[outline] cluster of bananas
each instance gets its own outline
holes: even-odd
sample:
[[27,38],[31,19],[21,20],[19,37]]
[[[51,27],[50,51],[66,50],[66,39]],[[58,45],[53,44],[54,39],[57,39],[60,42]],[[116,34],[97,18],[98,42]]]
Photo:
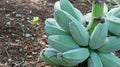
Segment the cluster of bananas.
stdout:
[[[48,64],[55,66],[60,66],[62,67],[67,66],[69,67],[74,66],[85,61],[86,59],[88,62],[88,67],[120,67],[120,59],[115,56],[113,52],[120,49],[120,27],[120,8],[114,8],[109,11],[105,16],[104,19],[104,23],[98,23],[96,27],[94,29],[91,35],[90,36],[86,28],[86,21],[89,21],[90,17],[90,15],[87,16],[87,20],[78,9],[74,8],[72,4],[67,0],[59,0],[61,1],[57,1],[54,6],[54,12],[55,10],[54,17],[56,18],[50,18],[46,19],[45,24],[45,31],[48,36],[48,48],[43,49],[40,53],[40,58]],[[109,32],[115,35],[112,35],[108,36]]]

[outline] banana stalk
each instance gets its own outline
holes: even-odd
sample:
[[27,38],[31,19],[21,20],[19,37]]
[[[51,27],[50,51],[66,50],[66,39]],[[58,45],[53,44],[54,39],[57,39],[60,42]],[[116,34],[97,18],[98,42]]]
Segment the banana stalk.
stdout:
[[100,18],[104,13],[104,9],[103,11],[104,7],[104,3],[103,2],[105,1],[99,2],[98,0],[94,0],[92,6],[92,17],[90,22],[87,27],[87,31],[88,29],[90,36],[95,27],[98,23],[102,23],[100,22]]

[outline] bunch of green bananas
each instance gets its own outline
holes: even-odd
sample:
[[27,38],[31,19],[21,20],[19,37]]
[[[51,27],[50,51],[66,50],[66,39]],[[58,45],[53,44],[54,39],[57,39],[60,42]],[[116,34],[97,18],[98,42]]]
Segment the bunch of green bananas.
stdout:
[[[65,66],[69,67],[79,65],[77,64],[84,62],[86,59],[88,62],[88,67],[120,67],[120,59],[116,57],[113,53],[115,51],[120,49],[120,28],[120,8],[116,8],[112,9],[108,12],[104,18],[105,22],[103,23],[98,23],[94,29],[91,35],[89,35],[89,33],[86,28],[86,22],[89,22],[89,19],[92,17],[88,17],[92,15],[88,15],[86,19],[78,9],[74,8],[72,4],[67,0],[59,0],[61,1],[57,1],[54,6],[54,12],[55,10],[54,17],[56,18],[50,18],[46,19],[45,24],[45,31],[48,36],[48,48],[43,49],[40,53],[40,58],[48,64],[55,66],[59,66],[63,67]],[[108,32],[109,30],[115,36],[108,36],[109,32]]]

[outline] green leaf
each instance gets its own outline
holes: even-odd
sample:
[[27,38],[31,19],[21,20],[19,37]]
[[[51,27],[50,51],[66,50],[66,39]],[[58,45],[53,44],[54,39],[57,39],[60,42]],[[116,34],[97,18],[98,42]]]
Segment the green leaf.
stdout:
[[31,19],[31,24],[35,24],[39,21],[39,17],[37,16],[35,17],[33,17],[32,21]]

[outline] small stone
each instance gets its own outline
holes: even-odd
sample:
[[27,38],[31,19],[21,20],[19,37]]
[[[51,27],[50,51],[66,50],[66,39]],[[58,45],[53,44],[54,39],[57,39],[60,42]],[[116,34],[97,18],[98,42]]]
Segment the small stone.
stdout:
[[11,15],[9,14],[4,15],[7,17],[8,17]]
[[7,18],[12,21],[13,20],[16,18],[8,17]]
[[33,40],[36,38],[32,37],[30,38]]
[[16,40],[14,41],[19,42],[21,40]]
[[9,58],[8,61],[12,61],[13,60]]
[[29,58],[30,58],[34,57],[31,55],[26,56]]
[[16,17],[21,17],[23,15],[19,14],[16,14]]
[[25,37],[31,37],[33,35],[29,34],[25,34]]
[[12,36],[15,36],[14,32],[13,34],[12,32]]
[[20,52],[24,50],[22,48],[18,50],[20,51]]
[[31,18],[27,17],[28,20]]
[[32,10],[30,10],[30,13],[32,13]]
[[41,37],[46,38],[47,38],[47,35],[44,35]]
[[49,3],[46,5],[53,6],[55,4]]
[[33,55],[34,53],[34,55],[38,53],[36,52],[32,52]]
[[10,22],[5,23],[8,25],[10,25]]
[[21,20],[22,21],[24,21],[23,17]]

